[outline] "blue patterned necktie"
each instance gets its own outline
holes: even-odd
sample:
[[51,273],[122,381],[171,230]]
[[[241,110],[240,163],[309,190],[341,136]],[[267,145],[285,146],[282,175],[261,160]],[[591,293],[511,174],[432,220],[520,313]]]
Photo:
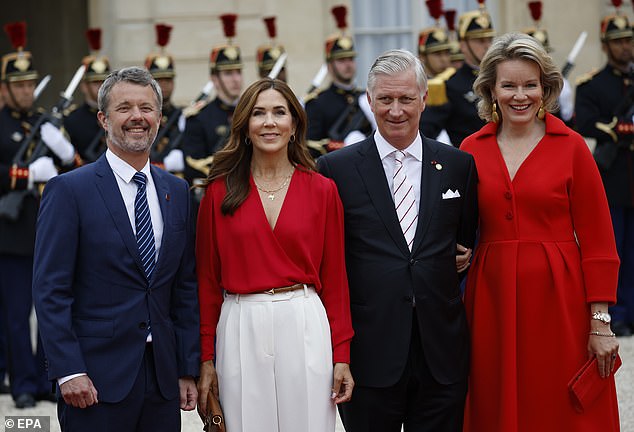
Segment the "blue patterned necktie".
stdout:
[[134,174],[133,179],[137,185],[137,192],[135,200],[135,215],[136,237],[140,255],[147,279],[150,280],[155,267],[155,242],[151,218],[147,199],[146,188],[147,179],[144,173],[138,172]]

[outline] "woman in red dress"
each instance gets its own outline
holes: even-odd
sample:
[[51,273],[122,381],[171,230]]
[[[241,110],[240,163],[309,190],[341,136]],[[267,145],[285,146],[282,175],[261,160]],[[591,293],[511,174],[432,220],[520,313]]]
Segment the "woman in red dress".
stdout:
[[[619,260],[617,254],[606,197],[595,162],[583,139],[547,111],[554,109],[562,84],[562,76],[537,40],[526,35],[506,34],[497,39],[484,57],[474,89],[480,98],[479,115],[490,123],[464,140],[460,148],[474,155],[479,176],[478,193],[480,217],[479,241],[467,281],[465,301],[472,337],[472,361],[464,430],[470,432],[523,431],[558,432],[619,431],[618,409],[613,374],[618,345],[609,325],[608,305],[615,301]],[[591,357],[597,358],[597,373],[608,381],[607,389],[583,414],[575,411],[568,392],[568,382]]]
[[349,352],[352,335],[348,289],[344,257],[343,211],[334,182],[318,174],[305,142],[306,115],[291,89],[282,81],[265,78],[254,83],[243,94],[235,110],[229,143],[215,155],[199,212],[196,244],[201,323],[201,376],[199,382],[199,409],[205,414],[206,398],[209,388],[219,395],[228,428],[230,432],[248,431],[335,431],[335,405],[350,399],[353,383],[349,368]]

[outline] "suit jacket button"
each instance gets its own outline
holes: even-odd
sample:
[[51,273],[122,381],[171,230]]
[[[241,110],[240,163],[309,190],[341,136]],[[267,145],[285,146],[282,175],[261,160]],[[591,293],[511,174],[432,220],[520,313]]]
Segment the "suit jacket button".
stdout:
[[143,330],[147,329],[147,323],[145,322],[140,322],[138,326],[139,328]]
[[416,262],[416,260],[412,258],[411,260],[410,258],[409,264],[413,266]]

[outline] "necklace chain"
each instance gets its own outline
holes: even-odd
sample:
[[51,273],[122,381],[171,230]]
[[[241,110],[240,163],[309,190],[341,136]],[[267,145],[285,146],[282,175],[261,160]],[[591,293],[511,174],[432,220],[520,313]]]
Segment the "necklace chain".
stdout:
[[266,197],[270,200],[274,200],[275,198],[275,193],[279,192],[280,191],[287,186],[288,183],[292,176],[294,170],[292,170],[285,178],[282,184],[278,187],[271,190],[264,189],[264,188],[259,185],[255,179],[255,175],[253,179],[257,189],[262,192],[263,192],[269,195]]

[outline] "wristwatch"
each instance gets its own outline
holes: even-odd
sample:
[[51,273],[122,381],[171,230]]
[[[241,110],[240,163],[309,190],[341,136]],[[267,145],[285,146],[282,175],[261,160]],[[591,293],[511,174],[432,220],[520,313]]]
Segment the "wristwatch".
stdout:
[[597,320],[603,323],[604,324],[609,324],[611,321],[611,317],[609,313],[605,312],[597,311],[592,314],[591,319],[593,320]]

